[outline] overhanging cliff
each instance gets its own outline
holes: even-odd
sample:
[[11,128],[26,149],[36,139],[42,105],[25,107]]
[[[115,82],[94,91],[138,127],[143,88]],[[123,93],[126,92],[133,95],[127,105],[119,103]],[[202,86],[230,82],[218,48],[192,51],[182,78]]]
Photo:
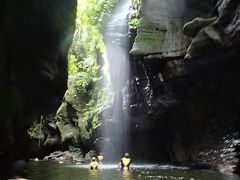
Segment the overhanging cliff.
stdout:
[[[240,128],[238,107],[240,102],[238,92],[240,87],[238,70],[239,58],[239,2],[235,0],[203,1],[175,1],[142,1],[140,16],[143,20],[138,28],[136,37],[131,51],[132,57],[132,79],[129,91],[132,103],[128,108],[132,114],[132,135],[133,153],[144,159],[154,161],[158,159],[162,161],[183,162],[189,162],[226,171],[239,171],[239,132]],[[184,33],[191,36],[186,37]],[[192,21],[196,17],[201,17]]]
[[11,1],[5,0],[0,2],[0,22],[1,26],[0,33],[0,86],[0,98],[1,102],[0,109],[0,166],[1,170],[8,167],[8,164],[3,164],[18,158],[23,158],[28,156],[29,150],[27,130],[30,127],[34,117],[55,112],[60,104],[65,91],[67,87],[67,56],[69,47],[71,43],[75,25],[76,0],[44,1],[31,1],[27,0],[21,1]]

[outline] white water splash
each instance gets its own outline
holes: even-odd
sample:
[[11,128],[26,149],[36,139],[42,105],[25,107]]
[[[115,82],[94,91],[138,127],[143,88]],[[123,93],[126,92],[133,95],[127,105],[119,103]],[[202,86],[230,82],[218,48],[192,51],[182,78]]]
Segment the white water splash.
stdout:
[[[177,166],[171,165],[167,165],[151,164],[133,164],[132,166],[131,164],[131,169],[161,169],[166,170],[173,169],[186,170],[190,169],[189,167]],[[118,164],[99,164],[99,168],[102,169],[119,169],[119,168]],[[78,168],[89,168],[89,165],[87,164],[82,164],[80,165],[67,165],[67,167]]]

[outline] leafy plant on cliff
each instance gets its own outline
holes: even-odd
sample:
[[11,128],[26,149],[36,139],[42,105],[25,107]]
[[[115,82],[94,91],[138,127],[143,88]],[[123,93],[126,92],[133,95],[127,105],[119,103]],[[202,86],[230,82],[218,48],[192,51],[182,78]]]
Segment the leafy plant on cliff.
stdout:
[[142,18],[141,20],[140,16],[141,0],[133,0],[133,8],[132,6],[134,13],[132,15],[131,19],[129,21],[130,28],[137,29],[141,23],[142,22]]
[[135,18],[137,17],[133,18],[129,20],[129,24],[131,28],[136,29],[138,28],[142,20],[141,18]]
[[110,13],[117,0],[78,0],[78,6],[76,24],[76,30],[72,46],[71,46],[68,59],[69,59],[68,67],[69,73],[69,79],[73,79],[77,90],[78,96],[81,96],[81,106],[83,107],[82,112],[83,116],[78,124],[80,131],[81,136],[86,139],[89,139],[94,130],[100,125],[99,121],[98,116],[100,112],[103,108],[104,97],[103,95],[104,91],[101,87],[100,82],[103,75],[102,69],[98,63],[101,57],[105,50],[102,33],[103,25],[106,19]]

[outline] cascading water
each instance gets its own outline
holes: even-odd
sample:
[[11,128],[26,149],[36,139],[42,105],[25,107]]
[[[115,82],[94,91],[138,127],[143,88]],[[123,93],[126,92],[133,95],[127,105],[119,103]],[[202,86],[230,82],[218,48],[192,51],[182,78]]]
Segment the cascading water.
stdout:
[[[128,126],[128,116],[127,112],[123,110],[126,104],[123,99],[125,98],[126,94],[125,94],[129,78],[129,59],[128,24],[127,19],[129,11],[131,4],[131,0],[119,0],[114,9],[105,27],[104,38],[105,45],[106,49],[106,59],[108,63],[111,82],[111,86],[106,92],[112,91],[114,99],[112,108],[110,113],[103,113],[102,120],[103,118],[103,128],[102,135],[104,140],[102,146],[101,150],[104,155],[106,160],[110,161],[119,160],[123,153],[128,150],[127,136]],[[106,98],[110,98],[110,94],[106,94]],[[109,101],[109,99],[106,100]]]

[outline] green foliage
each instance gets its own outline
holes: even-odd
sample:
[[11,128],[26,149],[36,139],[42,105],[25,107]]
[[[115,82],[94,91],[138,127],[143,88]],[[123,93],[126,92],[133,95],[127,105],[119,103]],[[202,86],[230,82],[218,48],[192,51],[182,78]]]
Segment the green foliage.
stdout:
[[35,121],[32,127],[30,129],[29,128],[27,132],[30,137],[30,138],[35,139],[37,139],[43,141],[44,137],[43,130],[43,125],[44,124],[40,123],[39,124]]
[[133,8],[134,12],[130,20],[129,21],[130,28],[135,29],[137,29],[141,23],[142,22],[142,18],[141,20],[140,16],[141,0],[133,0]]
[[99,119],[98,117],[100,112],[103,108],[104,98],[104,89],[102,89],[100,82],[102,78],[100,74],[104,74],[101,69],[97,62],[98,55],[104,53],[105,49],[103,40],[102,29],[105,22],[112,9],[116,2],[116,0],[78,0],[78,4],[76,24],[76,29],[74,39],[71,47],[69,53],[68,57],[69,61],[68,65],[69,79],[74,82],[74,85],[77,90],[77,96],[81,96],[81,103],[83,116],[78,125],[79,127],[81,136],[86,139],[89,139],[94,130],[100,125]]
[[131,28],[136,29],[138,28],[142,20],[141,18],[133,18],[129,20],[129,24]]
[[139,15],[142,2],[141,0],[133,0],[133,7],[135,11],[135,16],[138,17]]
[[76,58],[73,54],[69,54],[68,58],[69,66],[68,70],[69,74],[77,74],[78,70],[78,66],[77,65],[78,63]]

